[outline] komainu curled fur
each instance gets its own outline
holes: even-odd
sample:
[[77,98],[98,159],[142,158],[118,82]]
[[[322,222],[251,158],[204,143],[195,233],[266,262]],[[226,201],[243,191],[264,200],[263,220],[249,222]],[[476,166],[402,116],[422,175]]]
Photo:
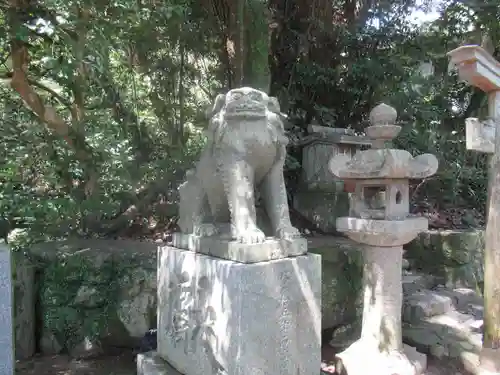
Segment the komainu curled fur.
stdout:
[[195,169],[189,171],[184,182],[180,187],[180,216],[179,225],[183,233],[190,233],[201,236],[221,235],[229,237],[233,240],[248,244],[263,242],[266,237],[262,229],[257,226],[255,190],[259,191],[272,228],[273,236],[280,239],[291,239],[299,236],[299,232],[291,225],[283,172],[288,140],[285,134],[278,101],[259,90],[243,87],[218,96],[209,115],[208,139],[207,144]]

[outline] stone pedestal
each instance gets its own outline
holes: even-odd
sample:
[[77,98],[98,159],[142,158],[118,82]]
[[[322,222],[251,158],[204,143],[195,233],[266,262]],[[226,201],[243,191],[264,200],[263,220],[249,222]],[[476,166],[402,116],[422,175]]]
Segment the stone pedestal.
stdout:
[[291,240],[268,238],[262,243],[246,244],[221,238],[217,236],[204,237],[191,234],[178,233],[174,233],[172,240],[173,246],[180,249],[189,250],[219,258],[242,263],[255,263],[303,255],[307,253],[307,239],[299,237]]
[[138,359],[138,374],[162,374],[170,371],[168,365],[184,375],[238,374],[293,374],[316,375],[320,369],[321,327],[321,256],[310,254],[250,264],[221,259],[188,250],[167,246],[158,249],[158,352]]

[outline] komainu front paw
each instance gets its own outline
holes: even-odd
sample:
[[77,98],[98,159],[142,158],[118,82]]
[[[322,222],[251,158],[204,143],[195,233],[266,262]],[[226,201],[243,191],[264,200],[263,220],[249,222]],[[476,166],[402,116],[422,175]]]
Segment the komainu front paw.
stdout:
[[205,237],[217,235],[218,231],[217,227],[213,224],[209,223],[205,223],[197,226],[194,231],[194,234],[198,236]]
[[280,228],[276,231],[276,237],[280,239],[291,240],[296,238],[301,237],[301,233],[294,227],[292,225]]
[[257,227],[250,228],[232,228],[232,238],[236,241],[241,243],[248,244],[263,243],[266,238],[265,234]]

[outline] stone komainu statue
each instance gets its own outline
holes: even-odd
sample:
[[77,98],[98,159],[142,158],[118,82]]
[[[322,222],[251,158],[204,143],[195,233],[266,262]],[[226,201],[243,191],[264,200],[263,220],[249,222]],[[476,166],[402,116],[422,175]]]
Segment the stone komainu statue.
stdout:
[[180,199],[180,212],[179,227],[183,233],[207,236],[218,234],[243,243],[258,243],[264,241],[266,235],[257,225],[255,201],[255,190],[259,189],[274,236],[281,239],[289,239],[299,236],[299,232],[291,225],[283,174],[283,168],[286,156],[286,147],[288,140],[285,135],[283,123],[279,115],[280,110],[278,100],[256,89],[244,87],[218,95],[209,116],[208,139],[207,144],[195,169],[188,171],[185,182],[179,187]]

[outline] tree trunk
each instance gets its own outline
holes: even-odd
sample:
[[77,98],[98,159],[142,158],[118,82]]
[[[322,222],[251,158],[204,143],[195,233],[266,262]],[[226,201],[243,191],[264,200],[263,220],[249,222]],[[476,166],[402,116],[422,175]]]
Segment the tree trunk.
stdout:
[[230,89],[245,85],[265,90],[269,88],[268,59],[266,46],[267,26],[267,20],[263,16],[265,8],[259,0],[207,0],[205,6],[214,24],[220,31],[220,37],[223,47],[220,52],[221,60],[227,76],[225,85]]

